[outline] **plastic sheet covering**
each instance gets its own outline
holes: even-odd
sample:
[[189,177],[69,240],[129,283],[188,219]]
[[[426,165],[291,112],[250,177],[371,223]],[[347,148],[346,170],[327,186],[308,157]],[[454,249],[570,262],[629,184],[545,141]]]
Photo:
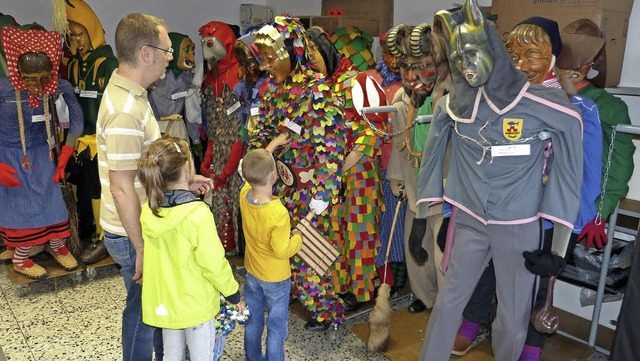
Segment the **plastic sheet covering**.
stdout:
[[[573,258],[573,262],[569,263],[563,270],[559,278],[563,280],[577,285],[585,287],[594,292],[584,291],[584,305],[592,304],[595,299],[595,292],[598,283],[600,270],[602,266],[603,256],[601,251],[593,249],[586,249],[583,245],[579,244],[574,248]],[[633,256],[635,241],[629,242],[622,242],[614,240],[611,257],[608,267],[608,272],[605,291],[610,294],[617,293],[623,290],[630,272],[630,268]],[[581,304],[583,297],[581,292]]]

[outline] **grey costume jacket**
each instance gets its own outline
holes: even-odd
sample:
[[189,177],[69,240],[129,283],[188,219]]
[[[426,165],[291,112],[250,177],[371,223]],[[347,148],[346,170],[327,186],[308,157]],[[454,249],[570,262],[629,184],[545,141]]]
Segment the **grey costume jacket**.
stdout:
[[[433,202],[445,200],[485,224],[514,224],[527,223],[541,217],[572,227],[578,212],[583,168],[582,153],[582,126],[579,111],[573,107],[563,91],[530,84],[521,72],[513,66],[492,25],[489,34],[495,57],[495,68],[487,84],[478,88],[469,88],[453,65],[454,91],[438,101],[422,161],[417,186],[417,202],[420,214],[427,214],[419,209]],[[451,151],[448,177],[443,173],[446,148],[451,141]],[[543,186],[543,169],[548,162],[553,162],[547,183]],[[545,161],[545,147],[551,139],[553,154]],[[446,190],[441,180],[446,177]]]

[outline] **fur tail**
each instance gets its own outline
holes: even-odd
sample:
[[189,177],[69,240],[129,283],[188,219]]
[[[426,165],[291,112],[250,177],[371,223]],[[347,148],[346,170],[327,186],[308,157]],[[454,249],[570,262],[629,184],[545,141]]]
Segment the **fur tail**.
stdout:
[[389,340],[389,330],[391,315],[391,310],[389,300],[391,290],[388,284],[383,283],[379,288],[375,306],[371,313],[368,321],[370,330],[367,345],[368,352],[381,352],[386,350]]

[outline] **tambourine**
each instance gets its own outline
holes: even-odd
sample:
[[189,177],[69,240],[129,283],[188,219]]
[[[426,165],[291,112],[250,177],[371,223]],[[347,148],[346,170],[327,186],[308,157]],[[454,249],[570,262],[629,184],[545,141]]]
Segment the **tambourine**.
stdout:
[[295,173],[291,167],[285,162],[274,155],[276,165],[276,169],[281,181],[285,186],[293,188],[297,187],[297,178]]

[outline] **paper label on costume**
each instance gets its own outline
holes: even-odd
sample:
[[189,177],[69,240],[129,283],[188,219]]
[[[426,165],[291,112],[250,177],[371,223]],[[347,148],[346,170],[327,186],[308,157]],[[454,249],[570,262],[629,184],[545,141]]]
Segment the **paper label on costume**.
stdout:
[[176,100],[181,98],[185,98],[187,95],[187,91],[183,91],[181,92],[175,93],[171,95],[171,99],[173,100]]
[[258,116],[259,114],[259,107],[254,107],[250,109],[250,116]]
[[98,92],[96,91],[85,90],[81,90],[80,93],[80,97],[83,98],[97,98],[98,96]]
[[[32,118],[32,123],[41,122],[45,121],[45,115],[43,114],[39,115],[33,115]],[[49,113],[49,120],[51,120],[51,116]]]
[[492,146],[491,151],[492,157],[511,156],[517,156],[530,155],[530,144],[518,144],[516,145],[506,145]]
[[285,122],[285,126],[289,129],[300,135],[302,131],[302,127],[298,124],[295,123],[288,119],[286,119]]
[[227,115],[231,115],[234,112],[240,108],[241,104],[238,100],[236,103],[227,109]]

